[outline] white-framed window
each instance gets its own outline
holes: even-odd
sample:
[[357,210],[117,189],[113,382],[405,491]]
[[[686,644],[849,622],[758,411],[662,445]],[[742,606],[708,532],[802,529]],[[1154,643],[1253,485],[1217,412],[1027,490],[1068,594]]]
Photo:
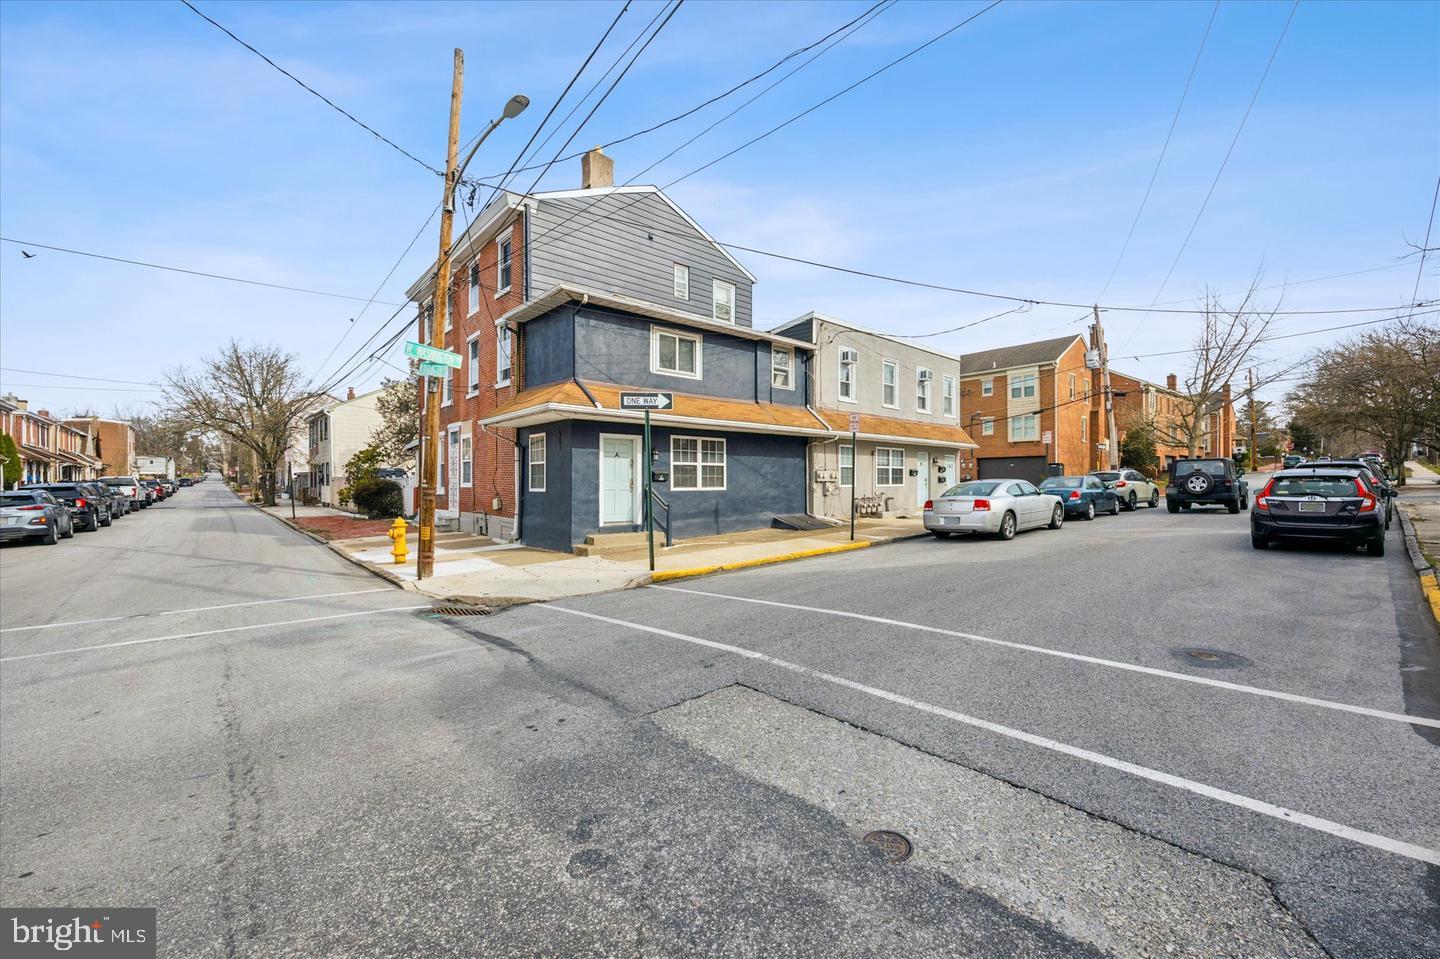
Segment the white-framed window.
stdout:
[[1069,399],[1074,401],[1077,397],[1077,382],[1075,373],[1069,373]]
[[882,406],[894,409],[899,409],[898,392],[898,381],[899,365],[896,360],[885,358],[882,362]]
[[933,371],[923,367],[918,367],[916,373],[916,412],[928,413],[932,412],[931,397],[933,386]]
[[497,371],[496,386],[508,385],[511,380],[511,370],[512,336],[509,326],[503,322],[496,325],[496,363]]
[[1146,395],[1147,410],[1151,414],[1156,413],[1157,407],[1157,393],[1153,390],[1147,390]]
[[503,295],[510,290],[512,278],[512,240],[509,236],[497,239],[497,268],[496,297]]
[[473,314],[479,309],[480,299],[480,269],[478,260],[471,262],[469,270],[469,294],[468,313]]
[[1088,415],[1082,415],[1080,418],[1080,437],[1083,443],[1088,441]]
[[713,281],[712,290],[712,318],[719,321],[731,323],[735,323],[735,299],[736,289],[734,284],[717,279]]
[[472,440],[471,436],[462,436],[460,443],[460,480],[462,488],[472,486],[473,471]]
[[982,436],[992,436],[994,433],[994,417],[985,417],[981,419],[981,432]]
[[453,370],[447,367],[446,372],[442,378],[442,406],[447,406],[451,404],[453,400]]
[[478,390],[480,379],[480,369],[479,365],[480,347],[478,334],[468,340],[467,394],[474,395]]
[[993,395],[994,389],[994,380],[993,376],[988,378],[984,378],[981,383],[981,396],[989,396]]
[[530,434],[528,445],[527,461],[528,465],[528,489],[532,492],[545,492],[547,479],[547,433],[541,432]]
[[675,436],[671,440],[671,490],[699,490],[722,491],[726,489],[726,439]]
[[875,451],[875,481],[877,486],[900,486],[904,484],[905,464],[904,449],[894,448],[877,447]]
[[1039,437],[1039,417],[1035,414],[1026,414],[1011,417],[1009,421],[1009,438],[1010,442],[1036,441]]
[[781,389],[790,390],[794,388],[794,352],[791,348],[772,346],[772,386]]
[[700,379],[702,374],[702,340],[700,336],[655,327],[651,329],[651,372],[674,376]]
[[841,445],[839,449],[839,482],[842,487],[854,487],[854,447],[850,445]]
[[1038,377],[1037,373],[1032,372],[1016,375],[1011,375],[1009,379],[1010,385],[1010,395],[1011,399],[1032,398],[1036,396]]
[[433,321],[433,297],[426,300],[420,312],[420,342],[424,344],[429,345],[431,341],[431,325]]
[[857,395],[856,372],[859,356],[858,351],[850,348],[840,348],[839,355],[838,397],[840,401],[849,402],[857,402]]
[[958,418],[956,379],[953,375],[946,374],[943,378],[942,401],[942,412],[945,417]]
[[682,300],[689,300],[689,293],[690,271],[687,265],[679,263],[673,263],[673,294],[675,298]]

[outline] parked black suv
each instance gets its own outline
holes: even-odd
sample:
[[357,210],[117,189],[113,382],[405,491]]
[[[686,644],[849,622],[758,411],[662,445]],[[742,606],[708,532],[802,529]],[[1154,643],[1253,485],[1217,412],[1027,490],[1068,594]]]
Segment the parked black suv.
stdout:
[[78,482],[67,483],[27,484],[25,490],[45,490],[69,510],[74,528],[87,531],[96,531],[102,526],[111,526],[112,518],[109,503]]
[[1195,505],[1224,505],[1232,515],[1248,507],[1249,499],[1248,486],[1237,469],[1234,460],[1227,458],[1198,458],[1177,460],[1168,465],[1167,508],[1170,513],[1177,513],[1183,509],[1188,510]]

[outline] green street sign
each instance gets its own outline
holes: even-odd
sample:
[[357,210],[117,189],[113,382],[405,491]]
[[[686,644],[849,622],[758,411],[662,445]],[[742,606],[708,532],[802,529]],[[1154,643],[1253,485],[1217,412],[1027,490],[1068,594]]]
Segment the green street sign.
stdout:
[[428,377],[444,377],[450,375],[452,371],[452,367],[444,363],[420,362],[418,371],[421,376]]
[[458,369],[462,364],[462,358],[460,354],[411,341],[406,341],[404,351],[406,356],[424,361],[429,361]]

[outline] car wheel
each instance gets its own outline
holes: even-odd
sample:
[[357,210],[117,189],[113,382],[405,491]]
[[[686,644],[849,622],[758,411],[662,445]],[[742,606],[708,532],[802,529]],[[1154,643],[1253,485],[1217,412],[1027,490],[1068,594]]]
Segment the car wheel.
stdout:
[[100,523],[101,526],[108,527],[112,525],[114,518],[113,514],[107,511],[104,518]]
[[[1109,514],[1113,516],[1118,515],[1121,511],[1121,504],[1118,496],[1114,501],[1110,510],[1109,509]],[[1133,511],[1135,507],[1132,493],[1132,499],[1129,509]]]
[[1385,539],[1383,531],[1366,544],[1366,554],[1372,557],[1383,557],[1385,554]]
[[1252,532],[1251,537],[1252,547],[1257,550],[1266,550],[1270,542],[1269,537]]
[[934,537],[941,539],[949,538],[951,535],[951,531],[935,530],[930,531]]
[[1133,511],[1137,509],[1138,501],[1134,492],[1132,490],[1127,499],[1127,506],[1128,510]]
[[1150,508],[1158,508],[1159,504],[1159,492],[1158,488],[1154,488],[1151,493],[1148,502]]
[[1177,502],[1167,499],[1167,507],[1169,512],[1173,514],[1180,512],[1180,506]]
[[85,526],[83,527],[84,531],[95,532],[100,528],[100,521],[98,513],[96,513],[89,517]]
[[1242,506],[1238,497],[1227,502],[1226,507],[1228,512],[1233,515],[1240,513]]
[[1088,521],[1094,520],[1096,514],[1096,510],[1093,501],[1086,504],[1082,518]]
[[1051,519],[1048,528],[1056,531],[1062,527],[1064,520],[1064,510],[1062,506],[1058,505],[1053,510]]
[[55,523],[48,524],[47,532],[41,538],[41,542],[46,545],[55,545],[60,538],[57,532]]
[[1017,521],[1014,513],[1008,511],[1004,514],[997,536],[1002,540],[1013,540],[1017,531]]
[[74,524],[72,519],[63,533],[60,533],[61,538],[68,539],[73,538],[75,534]]

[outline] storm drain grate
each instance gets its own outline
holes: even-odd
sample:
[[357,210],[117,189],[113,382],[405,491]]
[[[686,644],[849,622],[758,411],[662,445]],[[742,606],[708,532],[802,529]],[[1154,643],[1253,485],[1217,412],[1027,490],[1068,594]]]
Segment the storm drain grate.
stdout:
[[913,851],[913,846],[909,839],[896,832],[884,830],[870,832],[864,836],[862,841],[866,844],[876,848],[885,854],[887,863],[899,863],[909,858]]
[[1252,662],[1246,658],[1237,654],[1215,649],[1199,648],[1181,648],[1172,651],[1173,655],[1192,666],[1217,669],[1239,669],[1251,666]]
[[489,615],[493,612],[489,607],[465,605],[445,605],[435,607],[430,611],[430,615],[443,616],[478,616]]

